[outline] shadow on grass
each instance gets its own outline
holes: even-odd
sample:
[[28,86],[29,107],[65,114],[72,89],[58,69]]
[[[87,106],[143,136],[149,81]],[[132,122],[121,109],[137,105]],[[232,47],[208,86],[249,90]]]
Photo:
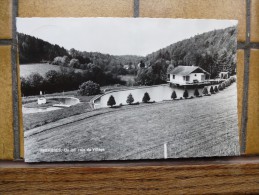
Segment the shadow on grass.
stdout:
[[116,106],[112,106],[109,108],[118,109],[116,108],[120,108],[124,105],[118,105]]
[[148,104],[156,103],[156,101],[150,101],[146,102],[142,102]]

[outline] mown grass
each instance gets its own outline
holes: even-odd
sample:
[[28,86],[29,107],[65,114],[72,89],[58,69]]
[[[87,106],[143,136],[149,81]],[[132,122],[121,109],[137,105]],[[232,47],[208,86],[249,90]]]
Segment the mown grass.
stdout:
[[[30,162],[34,161],[67,161],[100,160],[137,159],[150,159],[163,158],[163,143],[168,142],[168,158],[190,157],[239,155],[238,129],[237,124],[237,108],[236,83],[215,95],[179,101],[168,101],[160,103],[148,104],[143,104],[132,106],[124,106],[118,109],[107,108],[103,113],[99,110],[99,114],[65,125],[44,131],[25,138],[26,161]],[[103,148],[106,152],[69,152],[43,153],[38,150],[45,148],[65,148],[72,149]]]

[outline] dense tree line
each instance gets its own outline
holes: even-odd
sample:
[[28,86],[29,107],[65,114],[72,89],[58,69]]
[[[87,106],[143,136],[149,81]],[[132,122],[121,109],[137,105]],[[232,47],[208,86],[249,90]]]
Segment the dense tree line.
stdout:
[[93,65],[90,69],[80,72],[76,72],[72,69],[67,69],[63,68],[59,71],[51,70],[46,73],[45,76],[42,76],[38,73],[33,73],[25,78],[21,77],[21,83],[22,93],[24,96],[35,95],[39,95],[40,91],[47,94],[50,93],[68,91],[73,90],[77,90],[81,84],[87,81],[92,81],[102,86],[112,84],[126,84],[122,81],[117,77],[116,77],[110,73],[105,73],[97,66]]

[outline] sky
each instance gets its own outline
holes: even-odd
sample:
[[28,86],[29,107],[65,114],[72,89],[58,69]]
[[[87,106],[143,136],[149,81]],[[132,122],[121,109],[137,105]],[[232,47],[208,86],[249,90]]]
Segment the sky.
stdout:
[[45,40],[53,44],[57,44],[69,50],[69,49],[73,48],[80,51],[95,52],[100,52],[105,54],[118,55],[135,55],[144,56],[174,43],[193,36],[217,29],[221,29],[236,25],[237,25],[237,20],[193,19],[149,18],[17,18],[17,31],[23,33]]

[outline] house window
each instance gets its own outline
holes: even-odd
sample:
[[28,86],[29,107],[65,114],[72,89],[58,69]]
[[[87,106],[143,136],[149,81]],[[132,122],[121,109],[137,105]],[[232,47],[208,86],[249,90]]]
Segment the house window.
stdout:
[[167,78],[170,79],[170,74],[168,74]]
[[195,76],[197,76],[196,73]]
[[173,79],[175,79],[175,75],[173,75]]
[[186,76],[186,81],[189,81],[190,80],[190,76]]
[[187,77],[183,76],[183,80],[185,80],[185,78]]

